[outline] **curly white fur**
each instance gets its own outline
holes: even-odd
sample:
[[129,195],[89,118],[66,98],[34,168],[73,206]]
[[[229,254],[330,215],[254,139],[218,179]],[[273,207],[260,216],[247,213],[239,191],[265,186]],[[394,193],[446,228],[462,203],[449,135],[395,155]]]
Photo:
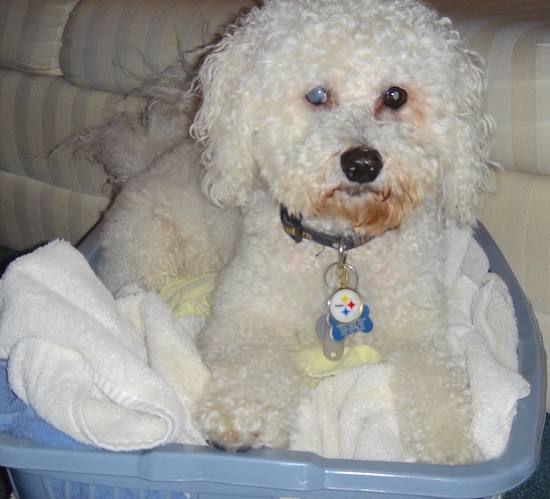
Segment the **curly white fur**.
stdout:
[[[320,344],[313,329],[330,293],[324,282],[325,270],[338,259],[337,252],[309,241],[297,244],[283,231],[279,217],[280,204],[315,229],[334,235],[373,234],[374,240],[349,252],[348,259],[360,275],[359,291],[369,305],[375,328],[370,335],[353,334],[347,341],[373,344],[397,370],[392,385],[399,410],[399,433],[411,456],[421,462],[466,463],[480,459],[470,431],[471,409],[463,359],[452,354],[444,335],[447,299],[442,282],[443,228],[449,224],[472,225],[475,221],[473,208],[488,175],[487,156],[494,126],[484,109],[485,82],[478,57],[467,50],[447,20],[417,0],[269,0],[240,18],[206,54],[191,91],[180,89],[182,117],[170,110],[175,93],[158,90],[148,120],[120,125],[123,142],[103,153],[105,162],[126,157],[134,133],[142,148],[137,166],[118,161],[110,169],[119,180],[129,177],[108,214],[103,239],[103,278],[113,290],[131,281],[156,290],[175,277],[221,270],[210,316],[200,337],[200,348],[213,377],[195,418],[212,444],[229,449],[287,446],[297,405],[307,390],[292,355],[299,349]],[[376,178],[367,182],[351,180],[342,169],[341,155],[354,148],[377,150],[384,164]],[[407,102],[397,110],[387,106],[383,97],[391,87],[407,92]],[[323,103],[315,106],[304,97],[317,86],[327,92]],[[176,138],[190,114],[195,117],[188,136]]]

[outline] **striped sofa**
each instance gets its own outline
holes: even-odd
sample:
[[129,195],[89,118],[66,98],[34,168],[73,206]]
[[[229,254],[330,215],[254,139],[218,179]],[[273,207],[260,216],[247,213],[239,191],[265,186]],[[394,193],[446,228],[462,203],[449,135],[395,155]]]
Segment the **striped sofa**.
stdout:
[[[69,147],[55,149],[69,136],[103,123],[122,111],[142,105],[138,97],[124,97],[144,78],[172,63],[183,53],[205,42],[218,26],[237,13],[248,0],[1,0],[0,5],[0,244],[16,249],[26,249],[59,236],[77,243],[97,221],[109,203],[109,192],[101,166]],[[432,0],[439,10],[450,15],[469,44],[486,59],[489,75],[489,109],[497,121],[499,132],[493,157],[504,169],[494,175],[493,187],[480,206],[479,217],[488,228],[506,256],[533,305],[546,341],[550,346],[550,9],[548,0]]]

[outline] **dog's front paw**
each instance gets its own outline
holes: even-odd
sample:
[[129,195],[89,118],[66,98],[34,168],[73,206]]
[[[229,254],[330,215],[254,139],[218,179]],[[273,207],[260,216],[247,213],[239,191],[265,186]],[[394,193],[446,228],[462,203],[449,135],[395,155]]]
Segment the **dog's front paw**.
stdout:
[[288,418],[286,418],[272,406],[268,407],[256,402],[242,400],[239,404],[235,401],[228,402],[217,399],[204,399],[195,418],[199,427],[208,443],[218,449],[236,452],[241,452],[262,447],[285,448],[289,446],[290,438],[288,425]]

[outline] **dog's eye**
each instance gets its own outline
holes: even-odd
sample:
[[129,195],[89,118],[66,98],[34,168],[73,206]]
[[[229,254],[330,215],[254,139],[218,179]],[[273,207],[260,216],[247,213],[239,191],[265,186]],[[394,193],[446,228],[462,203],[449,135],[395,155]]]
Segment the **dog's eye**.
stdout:
[[386,91],[384,98],[384,105],[389,108],[395,110],[399,109],[405,105],[408,99],[408,95],[406,91],[399,87],[391,87]]
[[311,103],[315,105],[320,105],[324,104],[328,102],[328,93],[325,88],[318,86],[320,87],[316,87],[306,94],[306,99]]

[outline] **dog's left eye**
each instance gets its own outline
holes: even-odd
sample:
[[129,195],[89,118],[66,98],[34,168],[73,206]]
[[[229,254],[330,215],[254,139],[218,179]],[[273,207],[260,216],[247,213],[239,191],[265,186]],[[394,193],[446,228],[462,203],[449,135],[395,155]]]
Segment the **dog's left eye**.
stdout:
[[306,99],[311,103],[315,105],[320,105],[325,104],[328,100],[328,91],[324,88],[319,86],[313,89],[306,94]]
[[389,108],[395,110],[399,109],[405,105],[408,99],[408,95],[406,91],[399,87],[390,87],[386,92],[384,98],[384,105]]

